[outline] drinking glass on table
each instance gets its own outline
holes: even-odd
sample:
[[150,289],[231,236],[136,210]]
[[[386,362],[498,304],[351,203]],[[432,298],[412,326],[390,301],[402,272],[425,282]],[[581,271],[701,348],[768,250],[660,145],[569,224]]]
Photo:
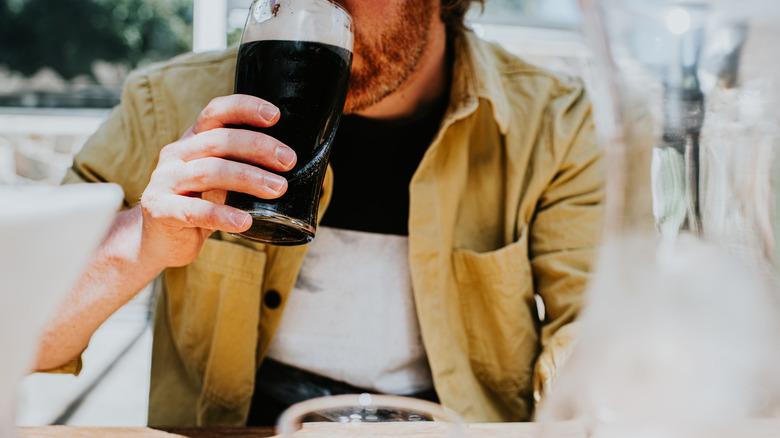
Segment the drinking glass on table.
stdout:
[[280,198],[268,200],[237,192],[228,192],[226,204],[247,211],[253,218],[251,229],[236,235],[250,240],[281,245],[294,245],[309,243],[314,238],[320,193],[327,166],[333,138],[343,110],[351,69],[353,38],[351,17],[343,8],[329,0],[253,0],[243,32],[237,59],[235,93],[257,96],[280,108],[280,118],[274,126],[267,128],[244,126],[239,128],[260,131],[286,144],[297,153],[297,162],[293,170],[280,174],[288,180],[288,190]]
[[283,412],[277,423],[277,430],[281,437],[294,438],[342,436],[359,437],[424,436],[434,438],[466,438],[466,428],[463,419],[455,412],[441,405],[429,401],[402,396],[382,395],[363,393],[321,397],[304,401],[293,405]]

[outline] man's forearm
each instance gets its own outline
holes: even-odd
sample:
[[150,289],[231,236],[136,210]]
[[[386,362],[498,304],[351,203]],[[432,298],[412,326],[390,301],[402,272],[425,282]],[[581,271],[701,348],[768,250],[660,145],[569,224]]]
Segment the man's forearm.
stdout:
[[157,165],[144,189],[138,206],[117,215],[106,239],[59,311],[44,332],[35,369],[50,370],[66,364],[83,351],[95,330],[113,313],[128,301],[168,266],[187,266],[197,257],[206,239],[217,229],[234,234],[246,231],[252,223],[249,213],[223,204],[228,190],[244,190],[246,194],[266,199],[276,199],[287,190],[287,181],[277,173],[290,171],[296,164],[294,151],[277,140],[260,132],[230,128],[239,125],[249,125],[261,128],[272,126],[279,120],[279,109],[254,96],[235,94],[213,99],[180,139],[163,147],[159,154]]
[[158,275],[165,266],[156,266],[151,258],[144,258],[142,250],[142,216],[139,206],[117,214],[105,239],[73,289],[45,329],[40,343],[40,347],[34,369],[41,371],[58,368],[79,355],[86,347],[93,333],[107,318],[133,297]]

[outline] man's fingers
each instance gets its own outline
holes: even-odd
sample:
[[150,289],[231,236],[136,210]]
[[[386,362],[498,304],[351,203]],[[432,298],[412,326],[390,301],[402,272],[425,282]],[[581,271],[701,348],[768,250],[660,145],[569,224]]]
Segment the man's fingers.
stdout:
[[224,204],[226,199],[227,191],[220,189],[215,189],[217,190],[212,190],[201,193],[201,199],[214,203],[220,204]]
[[198,198],[169,195],[154,199],[147,199],[143,207],[146,213],[162,224],[173,227],[194,228],[201,228],[211,230],[222,230],[235,233],[245,231],[251,224],[252,220],[249,214],[241,210],[221,204],[217,204]]
[[258,165],[276,171],[286,171],[292,169],[296,162],[296,155],[293,150],[274,138],[258,132],[240,129],[217,128],[201,134],[197,136],[184,139],[166,148],[165,153],[172,154],[184,161],[190,161],[208,157],[219,157]]
[[273,173],[291,170],[296,162],[296,155],[290,148],[268,135],[235,127],[245,125],[263,128],[274,125],[281,115],[277,107],[261,99],[246,95],[232,95],[213,99],[201,112],[196,121],[179,141],[166,146],[160,153],[159,162],[141,202],[145,216],[162,225],[239,232],[246,230],[251,224],[251,217],[245,212],[222,204],[226,191],[236,191],[267,199],[279,198],[287,189],[287,179]]
[[180,193],[192,192],[199,193],[217,189],[242,192],[265,199],[273,199],[282,195],[287,190],[287,180],[282,177],[251,165],[213,157],[208,157],[184,163],[178,167],[177,172],[171,172],[171,185]]
[[280,114],[279,109],[270,103],[254,96],[236,94],[214,98],[200,113],[195,123],[190,129],[191,134],[197,134],[211,130],[232,125],[248,125],[258,127],[270,127],[278,121]]

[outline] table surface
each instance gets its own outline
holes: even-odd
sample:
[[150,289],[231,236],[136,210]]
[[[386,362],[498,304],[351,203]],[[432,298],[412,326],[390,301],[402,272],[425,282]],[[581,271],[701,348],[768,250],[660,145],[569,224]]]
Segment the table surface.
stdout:
[[[159,428],[137,427],[104,427],[46,426],[18,428],[18,438],[203,438],[255,438],[276,436],[273,428],[217,427],[169,427]],[[446,424],[434,422],[424,423],[389,423],[365,424],[370,428],[367,433],[360,433],[350,425],[335,423],[307,423],[300,433],[300,438],[356,438],[360,437],[385,438],[448,438]],[[691,436],[701,437],[780,438],[780,418],[771,420],[753,420],[726,426],[709,424],[706,430],[698,429]],[[466,438],[539,438],[541,434],[540,425],[536,423],[476,423],[466,425]],[[561,423],[556,425],[554,436],[560,438],[588,438],[583,426],[576,423]],[[640,436],[659,436],[647,432],[659,432],[659,430],[639,430],[629,427],[624,427],[617,436],[628,436],[635,432]]]
[[88,427],[66,426],[46,426],[44,427],[27,427],[19,429],[18,438],[58,438],[62,437],[85,438],[113,437],[118,438],[218,438],[229,437],[233,438],[264,437],[276,436],[273,428],[220,427],[173,427],[159,428],[137,427]]
[[[256,438],[277,436],[272,428],[220,427],[165,427],[159,428],[137,427],[105,427],[46,426],[19,428],[19,438],[58,438],[65,437],[72,438],[155,438]],[[538,436],[538,425],[533,423],[483,423],[466,425],[467,438],[494,438],[533,438]],[[448,430],[443,424],[435,423],[383,423],[369,425],[378,429],[366,435],[374,437],[391,436],[396,437],[401,436],[410,438],[435,437],[446,438]],[[345,433],[345,425],[334,423],[306,424],[301,437],[328,437],[361,436],[353,433]],[[578,438],[582,435],[575,434],[566,438]]]

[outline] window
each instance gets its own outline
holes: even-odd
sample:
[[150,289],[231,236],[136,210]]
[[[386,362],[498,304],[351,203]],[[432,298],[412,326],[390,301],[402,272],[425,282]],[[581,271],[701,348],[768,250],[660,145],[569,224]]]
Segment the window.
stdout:
[[577,29],[580,22],[580,10],[576,0],[487,0],[482,15],[479,7],[473,8],[469,15],[470,20],[478,23],[516,26],[550,28]]

